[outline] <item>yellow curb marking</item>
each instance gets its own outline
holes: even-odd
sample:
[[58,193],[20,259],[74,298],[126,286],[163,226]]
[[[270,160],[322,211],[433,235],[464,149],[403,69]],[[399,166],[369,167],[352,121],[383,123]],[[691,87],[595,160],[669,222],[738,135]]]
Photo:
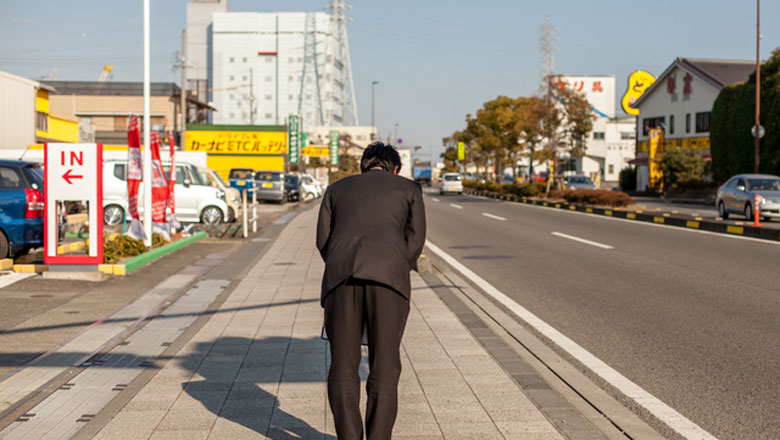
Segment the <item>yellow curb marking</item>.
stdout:
[[636,219],[636,214],[632,213],[627,213],[627,218],[630,219]]
[[687,221],[686,224],[687,227],[692,228],[696,228],[698,229],[700,225],[698,221]]
[[21,273],[38,273],[48,270],[48,265],[26,264],[17,264],[13,266],[14,272]]
[[606,210],[605,212],[604,210],[604,214],[607,216],[612,216],[613,214],[614,213],[610,210]]
[[593,212],[593,209],[591,208],[586,208],[586,212],[591,213]]
[[744,230],[744,228],[743,227],[728,225],[727,228],[727,232],[733,234],[743,234]]
[[13,260],[8,258],[3,258],[5,259],[0,259],[0,270],[5,270],[12,269],[14,264]]
[[665,218],[663,217],[655,216],[654,218],[654,222],[659,223],[665,223]]

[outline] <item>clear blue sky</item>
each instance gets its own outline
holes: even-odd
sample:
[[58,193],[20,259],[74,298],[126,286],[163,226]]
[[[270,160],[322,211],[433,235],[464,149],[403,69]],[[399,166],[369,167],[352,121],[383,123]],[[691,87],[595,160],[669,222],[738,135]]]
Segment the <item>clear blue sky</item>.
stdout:
[[[539,71],[538,32],[547,14],[558,29],[554,69],[559,73],[616,74],[618,97],[622,94],[627,75],[639,67],[658,75],[677,57],[755,59],[755,2],[750,0],[657,0],[653,2],[630,0],[568,0],[553,2],[506,0],[463,1],[377,0],[353,0],[349,30],[352,60],[361,124],[370,124],[371,81],[377,80],[376,121],[383,138],[397,125],[405,145],[420,145],[441,151],[441,138],[462,127],[465,114],[475,112],[482,103],[499,95],[531,95],[538,89]],[[114,65],[114,80],[142,81],[142,1],[81,0],[77,1],[38,0],[16,1],[3,0],[0,9],[0,70],[35,79],[57,70],[58,80],[97,80],[104,64]],[[152,0],[152,80],[177,82],[181,74],[172,70],[185,20],[187,0]],[[231,11],[322,11],[329,0],[229,0]],[[762,59],[780,44],[780,1],[762,3]]]

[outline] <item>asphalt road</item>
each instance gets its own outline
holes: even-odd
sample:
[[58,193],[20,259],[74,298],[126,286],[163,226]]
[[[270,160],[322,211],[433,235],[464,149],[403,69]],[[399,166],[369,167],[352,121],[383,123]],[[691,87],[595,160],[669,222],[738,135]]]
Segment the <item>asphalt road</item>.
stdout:
[[[568,337],[651,394],[719,438],[780,438],[780,280],[777,267],[780,245],[655,225],[468,196],[441,196],[430,191],[425,198],[429,229],[429,240]],[[591,245],[574,239],[590,240]]]

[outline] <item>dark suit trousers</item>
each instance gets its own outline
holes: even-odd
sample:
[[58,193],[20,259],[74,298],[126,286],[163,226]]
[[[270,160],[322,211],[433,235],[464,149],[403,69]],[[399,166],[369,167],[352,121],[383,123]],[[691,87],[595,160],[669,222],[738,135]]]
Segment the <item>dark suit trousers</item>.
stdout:
[[398,408],[397,391],[401,371],[400,344],[409,311],[409,302],[397,292],[387,287],[367,281],[351,279],[329,292],[324,301],[326,330],[329,338],[332,361],[328,377],[328,396],[339,440],[359,440],[363,438],[363,427],[359,409],[360,387],[359,369],[361,357],[361,343],[363,323],[367,322],[370,373],[366,384],[367,402],[365,426],[368,440],[390,440]]

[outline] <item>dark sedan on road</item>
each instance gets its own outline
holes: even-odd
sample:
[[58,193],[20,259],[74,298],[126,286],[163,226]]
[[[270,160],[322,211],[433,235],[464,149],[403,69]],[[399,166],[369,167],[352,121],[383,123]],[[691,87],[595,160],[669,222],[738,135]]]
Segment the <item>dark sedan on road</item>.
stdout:
[[287,201],[299,201],[301,197],[301,177],[296,174],[287,174],[285,178],[285,195]]
[[769,221],[773,218],[780,218],[780,177],[772,175],[758,174],[740,174],[733,177],[718,189],[716,204],[719,216],[724,219],[728,218],[729,214],[733,213],[744,215],[747,220],[752,220],[756,211],[755,202],[756,194],[758,198],[759,214],[762,220]]
[[12,160],[0,160],[0,258],[12,257],[35,247],[43,246],[44,213],[43,174],[41,167],[37,164],[29,162]]

